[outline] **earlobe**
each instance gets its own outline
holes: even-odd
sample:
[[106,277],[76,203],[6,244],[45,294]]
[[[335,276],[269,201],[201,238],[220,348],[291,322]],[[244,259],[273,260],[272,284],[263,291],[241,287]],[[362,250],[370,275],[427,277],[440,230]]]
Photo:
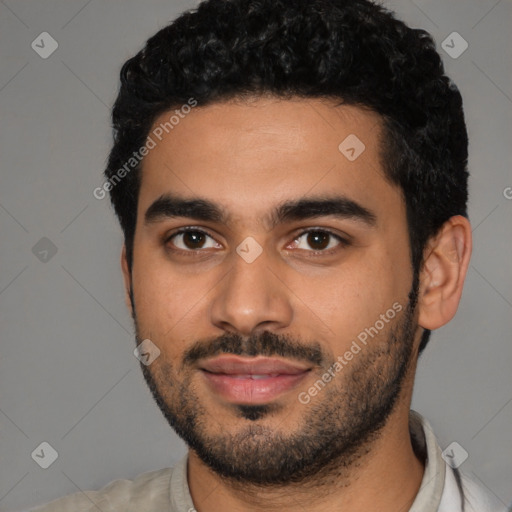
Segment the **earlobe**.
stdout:
[[467,273],[472,247],[471,227],[468,219],[462,216],[454,216],[445,223],[436,236],[431,239],[425,251],[424,261],[420,276],[419,295],[418,300],[419,316],[418,320],[421,327],[432,330],[441,327],[450,321],[456,313],[461,296],[464,282]]
[[130,294],[132,284],[131,283],[131,274],[128,263],[126,255],[126,247],[127,246],[123,245],[121,256],[121,267],[123,275],[124,284],[125,292],[125,302],[130,312],[133,318],[133,309]]

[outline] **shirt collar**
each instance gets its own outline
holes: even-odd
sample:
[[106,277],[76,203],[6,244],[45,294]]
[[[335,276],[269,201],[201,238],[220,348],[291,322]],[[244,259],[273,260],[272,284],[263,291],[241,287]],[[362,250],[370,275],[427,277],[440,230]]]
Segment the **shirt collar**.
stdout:
[[418,492],[409,512],[424,512],[437,511],[439,507],[444,488],[446,465],[442,457],[442,453],[434,434],[431,426],[421,415],[411,409],[409,419],[409,428],[414,451],[425,459],[425,466],[423,478]]

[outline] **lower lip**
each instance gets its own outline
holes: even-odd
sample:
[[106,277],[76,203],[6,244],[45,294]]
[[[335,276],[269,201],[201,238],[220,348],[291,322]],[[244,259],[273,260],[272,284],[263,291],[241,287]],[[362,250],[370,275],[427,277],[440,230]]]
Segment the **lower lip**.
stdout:
[[283,393],[289,391],[298,385],[309,373],[309,371],[305,371],[298,374],[289,375],[285,374],[261,379],[242,378],[225,374],[215,374],[203,370],[202,373],[211,389],[228,401],[240,404],[261,404],[266,403],[276,398]]

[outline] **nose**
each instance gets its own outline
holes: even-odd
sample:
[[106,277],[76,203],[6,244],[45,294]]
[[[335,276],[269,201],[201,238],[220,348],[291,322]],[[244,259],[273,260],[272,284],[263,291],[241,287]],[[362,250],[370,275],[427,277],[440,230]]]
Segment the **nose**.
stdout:
[[250,336],[255,331],[267,330],[276,331],[289,326],[293,316],[292,305],[289,300],[291,293],[279,276],[277,269],[270,268],[271,262],[264,252],[254,261],[249,263],[235,253],[231,257],[232,265],[226,276],[215,290],[210,310],[211,322],[217,327],[229,332],[235,332],[241,335]]

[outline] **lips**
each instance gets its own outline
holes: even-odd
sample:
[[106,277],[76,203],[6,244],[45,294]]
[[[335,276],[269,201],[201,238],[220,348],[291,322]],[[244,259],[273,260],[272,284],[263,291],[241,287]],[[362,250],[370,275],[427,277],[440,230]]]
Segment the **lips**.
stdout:
[[226,355],[205,361],[200,365],[201,369],[208,371],[212,373],[231,375],[295,375],[311,368],[310,367],[274,358],[266,358],[262,357],[252,358],[242,358],[238,356],[230,355]]
[[295,362],[274,358],[259,357],[245,358],[233,355],[224,355],[215,358],[203,361],[199,366],[209,388],[223,399],[231,403],[248,404],[257,404],[268,403],[284,393],[293,389],[307,376],[312,367]]

